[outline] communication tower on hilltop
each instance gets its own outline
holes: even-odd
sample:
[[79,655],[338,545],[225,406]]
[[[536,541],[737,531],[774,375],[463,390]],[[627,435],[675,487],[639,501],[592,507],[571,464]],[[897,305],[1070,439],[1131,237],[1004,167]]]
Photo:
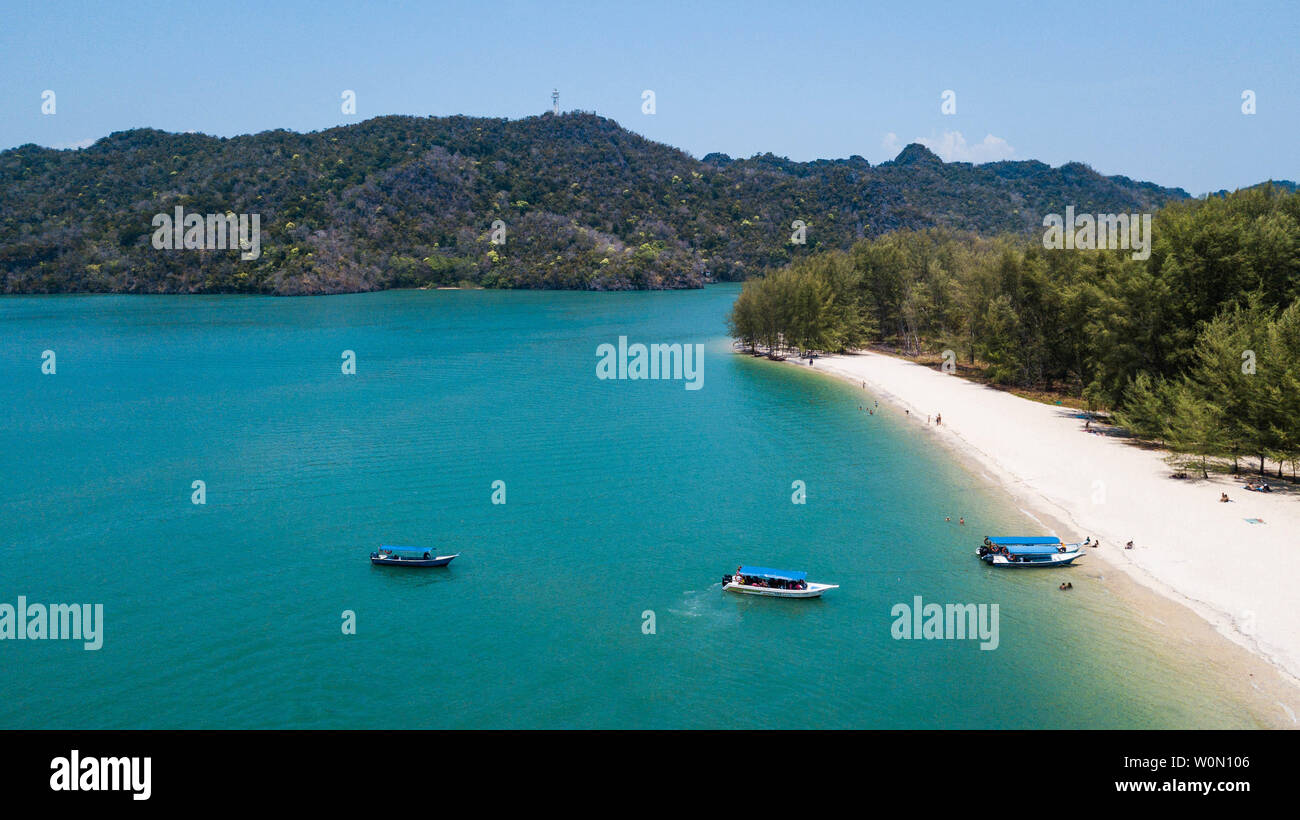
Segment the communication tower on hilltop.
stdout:
[[553,114],[557,115],[560,113],[558,103],[559,98],[559,94],[558,89],[553,90],[551,97],[553,105]]

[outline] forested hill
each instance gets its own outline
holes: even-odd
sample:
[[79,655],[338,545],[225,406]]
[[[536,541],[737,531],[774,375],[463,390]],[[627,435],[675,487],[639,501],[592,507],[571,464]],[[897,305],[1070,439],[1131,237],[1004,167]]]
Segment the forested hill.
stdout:
[[[897,229],[935,226],[982,232],[1040,232],[1043,216],[1073,205],[1078,213],[1149,211],[1187,192],[1100,174],[1078,163],[1052,168],[1040,162],[945,163],[921,145],[911,144],[894,160],[874,167],[860,157],[799,163],[767,154],[740,160],[714,153],[701,160],[627,131],[611,120],[587,113],[548,114],[518,120],[389,116],[307,135],[281,130],[230,138],[142,129],[115,133],[80,151],[56,150],[29,145],[0,153],[0,273],[5,293],[70,291],[324,293],[471,283],[494,287],[604,289],[696,287],[710,280],[740,279],[818,251],[847,248],[857,240]],[[260,214],[261,256],[244,262],[235,250],[159,250],[152,247],[153,217],[181,206],[190,214]],[[793,221],[806,223],[806,245],[791,242]],[[505,223],[505,244],[492,244],[493,221]]]

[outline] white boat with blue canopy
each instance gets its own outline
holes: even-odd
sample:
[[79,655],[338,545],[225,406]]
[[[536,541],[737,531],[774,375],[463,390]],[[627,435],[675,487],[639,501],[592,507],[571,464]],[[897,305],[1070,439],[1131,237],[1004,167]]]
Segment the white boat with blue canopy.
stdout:
[[752,566],[740,566],[734,575],[723,576],[723,589],[738,593],[783,598],[812,598],[819,597],[827,590],[838,588],[838,585],[818,583],[807,581],[807,573],[800,571],[791,571]]
[[1082,555],[1082,545],[1078,543],[1065,544],[1057,536],[1005,536],[1001,537],[986,537],[976,554],[985,562],[996,567],[1023,568],[1067,566]]
[[407,568],[445,567],[460,554],[442,555],[437,555],[435,551],[426,548],[383,545],[369,555],[372,565],[409,567]]

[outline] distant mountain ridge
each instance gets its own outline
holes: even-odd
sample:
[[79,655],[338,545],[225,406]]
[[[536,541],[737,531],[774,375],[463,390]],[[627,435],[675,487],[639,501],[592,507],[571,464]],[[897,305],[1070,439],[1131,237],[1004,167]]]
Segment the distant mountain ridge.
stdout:
[[[491,287],[601,289],[698,287],[707,281],[741,279],[817,251],[849,247],[855,240],[898,229],[937,226],[983,233],[1038,231],[1045,213],[1153,211],[1167,201],[1190,198],[1186,192],[1118,176],[1105,177],[1077,162],[1054,168],[1040,162],[946,163],[921,144],[910,144],[893,160],[874,167],[862,157],[796,162],[767,153],[739,160],[714,152],[699,160],[682,151],[647,139],[595,114],[577,112],[518,119],[390,116],[307,134],[278,130],[230,138],[139,129],[115,133],[78,152],[27,145],[0,153],[0,273],[5,293],[83,291],[157,293],[230,292],[287,294],[330,293],[471,283]],[[261,256],[246,262],[231,250],[155,250],[153,217],[177,208],[203,214],[260,214]],[[805,223],[806,245],[792,242],[795,220]],[[504,244],[493,244],[494,225],[504,228]]]
[[[1296,182],[1289,180],[1269,180],[1246,188],[1241,190],[1248,190],[1268,186],[1291,193],[1295,193],[1300,187]],[[1227,189],[1221,189],[1206,195],[1208,196],[1225,197],[1233,192]]]

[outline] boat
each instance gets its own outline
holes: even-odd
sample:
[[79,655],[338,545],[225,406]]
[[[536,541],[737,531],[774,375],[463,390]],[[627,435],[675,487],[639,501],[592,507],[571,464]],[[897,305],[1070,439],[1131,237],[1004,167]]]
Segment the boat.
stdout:
[[1007,537],[987,537],[976,553],[979,558],[994,567],[1025,568],[1037,568],[1069,565],[1083,554],[1080,543],[1065,544],[1056,536],[1011,536]]
[[838,585],[817,583],[807,581],[805,572],[780,570],[749,566],[740,566],[734,575],[723,576],[723,589],[738,593],[783,598],[818,598],[827,590],[839,588]]
[[433,567],[445,567],[460,554],[438,555],[430,549],[417,547],[387,546],[379,546],[377,551],[370,553],[370,560],[373,565],[410,567],[416,568]]

